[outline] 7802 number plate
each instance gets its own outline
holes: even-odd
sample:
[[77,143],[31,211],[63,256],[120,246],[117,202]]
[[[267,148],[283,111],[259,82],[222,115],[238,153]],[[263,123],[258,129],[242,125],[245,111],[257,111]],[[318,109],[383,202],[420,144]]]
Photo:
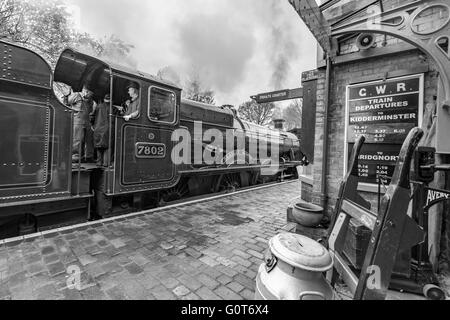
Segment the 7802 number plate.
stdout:
[[149,159],[154,159],[165,158],[166,156],[166,145],[164,144],[154,143],[150,143],[138,142],[140,143],[136,143],[136,157],[138,158]]

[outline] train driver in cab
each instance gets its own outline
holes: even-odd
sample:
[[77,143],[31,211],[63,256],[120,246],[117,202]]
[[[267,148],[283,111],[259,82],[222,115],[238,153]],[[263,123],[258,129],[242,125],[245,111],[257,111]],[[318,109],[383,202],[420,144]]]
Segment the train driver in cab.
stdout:
[[130,99],[125,102],[125,104],[126,108],[121,110],[119,109],[121,112],[125,121],[127,121],[127,122],[131,120],[136,119],[140,116],[140,104],[139,87],[137,84],[133,83],[134,84],[129,85],[127,89],[128,89],[128,93],[130,97]]

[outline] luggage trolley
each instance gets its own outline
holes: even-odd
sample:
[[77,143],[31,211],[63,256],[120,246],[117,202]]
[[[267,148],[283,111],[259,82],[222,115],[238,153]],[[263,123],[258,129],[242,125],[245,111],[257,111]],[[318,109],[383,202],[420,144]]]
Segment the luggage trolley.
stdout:
[[[358,174],[358,160],[361,149],[365,141],[365,137],[360,137],[354,147],[350,161],[349,171],[341,186],[337,203],[326,243],[334,260],[334,268],[328,273],[327,278],[334,287],[340,277],[349,288],[355,300],[385,300],[389,289],[418,292],[418,287],[428,297],[432,299],[441,299],[446,298],[444,292],[432,282],[426,284],[416,283],[413,290],[409,290],[408,286],[397,280],[393,276],[396,265],[405,264],[412,265],[411,261],[403,261],[401,253],[415,248],[425,258],[420,248],[427,244],[423,218],[418,222],[407,215],[412,196],[410,174],[411,164],[418,145],[423,135],[423,131],[416,127],[409,134],[402,148],[393,178],[381,202],[378,214],[370,211],[370,204],[361,197],[357,191],[359,181]],[[363,267],[360,273],[353,268],[343,253],[350,222],[352,218],[356,220],[369,229],[371,233]]]

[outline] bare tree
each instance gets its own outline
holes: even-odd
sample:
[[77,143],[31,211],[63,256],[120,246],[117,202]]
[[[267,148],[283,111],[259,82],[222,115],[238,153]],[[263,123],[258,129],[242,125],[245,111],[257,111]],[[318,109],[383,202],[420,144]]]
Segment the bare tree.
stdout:
[[286,122],[285,127],[287,131],[298,128],[302,128],[302,100],[300,99],[295,99],[283,112],[283,118]]
[[125,43],[121,40],[114,36],[101,40],[96,39],[87,33],[82,34],[78,32],[71,27],[71,17],[63,0],[0,0],[0,39],[5,39],[25,46],[40,54],[54,67],[61,51],[66,47],[70,46],[78,49],[81,48],[95,56],[130,65],[132,60],[130,56],[131,45]]
[[202,82],[199,73],[194,69],[189,76],[183,87],[184,90],[183,95],[186,99],[204,103],[212,105],[215,105],[215,95],[214,91],[205,87]]
[[0,37],[23,45],[37,52],[53,65],[56,61],[56,57],[63,47],[67,46],[71,41],[73,34],[68,22],[69,15],[63,2],[59,0],[46,1],[44,0],[2,0],[0,7],[0,19],[2,22],[0,29]]
[[76,34],[72,40],[72,44],[75,48],[104,60],[133,68],[136,68],[137,63],[131,54],[131,51],[135,46],[126,43],[115,35],[108,36],[102,39],[97,39],[86,33],[83,34]]
[[15,0],[0,0],[0,39],[7,39],[11,41],[24,43],[26,40],[26,35],[23,30],[24,22],[25,7],[19,2]]
[[238,112],[241,119],[260,125],[267,125],[271,122],[274,112],[275,108],[275,104],[271,103],[259,104],[252,100],[253,101],[248,101],[244,103],[239,107]]
[[[114,35],[99,40],[86,33],[80,33],[71,27],[71,16],[63,0],[0,0],[0,38],[25,46],[41,55],[54,68],[58,58],[63,49],[69,46],[102,59],[134,67],[136,63],[130,53],[133,46],[126,43]],[[54,82],[54,90],[58,98],[70,89],[64,84]]]
[[162,80],[168,81],[171,82],[180,87],[182,86],[181,83],[181,79],[178,73],[170,66],[166,66],[158,71],[157,76],[159,78]]

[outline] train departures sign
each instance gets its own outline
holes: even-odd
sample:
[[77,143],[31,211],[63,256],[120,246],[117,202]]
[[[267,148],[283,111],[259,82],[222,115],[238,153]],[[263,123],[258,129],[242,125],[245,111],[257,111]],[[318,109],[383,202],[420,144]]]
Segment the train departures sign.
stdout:
[[[347,87],[346,115],[346,142],[347,154],[351,151],[356,139],[363,134],[367,138],[359,159],[359,175],[363,183],[372,184],[377,184],[380,176],[392,177],[401,147],[410,131],[414,128],[421,125],[423,112],[423,104],[424,80],[423,75],[415,75],[405,77],[389,79],[380,81],[351,85]],[[390,181],[383,179],[386,184]]]

